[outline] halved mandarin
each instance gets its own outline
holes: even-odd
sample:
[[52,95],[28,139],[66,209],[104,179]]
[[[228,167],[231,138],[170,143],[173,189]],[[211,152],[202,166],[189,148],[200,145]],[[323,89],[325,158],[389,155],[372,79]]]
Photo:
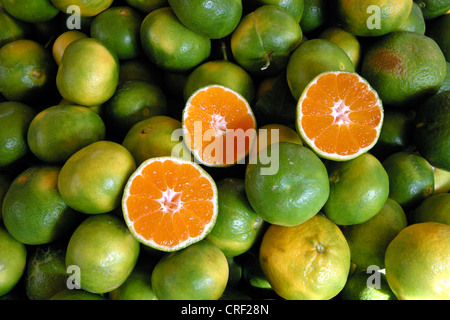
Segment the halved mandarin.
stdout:
[[188,148],[193,154],[195,159],[200,163],[207,166],[215,167],[221,167],[233,165],[245,159],[256,137],[256,120],[249,104],[246,99],[236,92],[226,87],[218,85],[209,85],[194,92],[189,98],[183,111],[182,124],[184,141]]
[[356,73],[346,72],[326,72],[319,75],[310,82],[303,92],[297,104],[297,130],[307,145],[311,147],[322,158],[340,161],[352,159],[370,150],[377,143],[380,133],[384,116],[382,103],[376,91],[370,86],[368,82]]
[[122,203],[124,219],[131,233],[142,243],[155,249],[168,252],[178,250],[203,239],[211,230],[215,223],[218,211],[217,187],[213,179],[198,164],[180,158],[170,157],[158,157],[145,160],[131,176],[125,187]]

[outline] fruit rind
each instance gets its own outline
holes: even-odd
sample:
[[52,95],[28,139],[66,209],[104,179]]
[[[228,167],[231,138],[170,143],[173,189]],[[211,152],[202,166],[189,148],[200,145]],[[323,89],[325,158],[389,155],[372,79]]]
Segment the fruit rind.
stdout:
[[[163,157],[156,157],[148,159],[142,163],[130,177],[124,189],[122,201],[122,209],[125,222],[133,236],[141,243],[147,246],[160,251],[169,252],[177,251],[201,240],[205,238],[207,234],[211,231],[215,224],[218,213],[218,199],[217,197],[218,193],[216,184],[210,175],[199,165],[191,161],[185,160],[181,158],[169,156]],[[213,203],[213,214],[210,221],[205,226],[204,230],[199,236],[191,238],[175,246],[169,247],[160,245],[152,240],[148,240],[137,233],[133,226],[135,224],[129,219],[126,201],[130,195],[129,191],[135,177],[139,176],[148,165],[154,162],[163,162],[165,161],[171,161],[180,164],[188,164],[193,166],[200,172],[202,177],[206,178],[210,182],[214,196],[212,201]]]
[[[368,82],[358,74],[353,72],[341,71],[330,71],[321,73],[314,78],[305,88],[297,103],[297,112],[296,127],[297,131],[301,136],[304,142],[316,153],[322,158],[330,160],[339,161],[346,161],[357,157],[367,152],[374,147],[378,140],[381,133],[381,129],[384,119],[384,111],[382,101],[377,93]],[[361,149],[356,153],[349,155],[340,155],[335,153],[331,154],[323,151],[316,147],[313,141],[308,137],[306,135],[302,128],[301,123],[300,116],[302,112],[302,104],[307,94],[309,88],[316,84],[319,78],[324,75],[331,74],[345,74],[349,74],[356,75],[362,83],[363,83],[374,93],[377,100],[380,108],[380,112],[381,116],[379,125],[376,127],[377,135],[373,142],[369,145]]]

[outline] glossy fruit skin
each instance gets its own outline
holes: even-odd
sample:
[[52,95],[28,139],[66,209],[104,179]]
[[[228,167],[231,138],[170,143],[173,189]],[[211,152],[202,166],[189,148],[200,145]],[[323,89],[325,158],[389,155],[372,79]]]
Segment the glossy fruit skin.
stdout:
[[45,165],[43,166],[34,166],[30,167],[25,170],[15,178],[7,192],[3,201],[3,221],[5,226],[8,231],[14,238],[23,243],[29,245],[35,245],[46,244],[63,238],[67,233],[72,231],[79,222],[80,214],[72,209],[67,204],[62,198],[57,188],[58,179],[60,172],[60,167]]
[[153,11],[162,7],[166,7],[169,6],[168,0],[125,0],[128,5],[137,9],[142,12],[147,14]]
[[141,53],[140,34],[140,27],[144,16],[138,11],[130,7],[120,6],[122,7],[113,7],[107,9],[95,17],[90,25],[91,37],[99,39],[113,51],[115,52],[118,58],[122,60],[131,59],[139,57]]
[[4,45],[8,43],[16,40],[23,39],[28,37],[30,33],[30,27],[28,24],[13,17],[5,11],[0,11],[0,26],[2,30],[2,34],[0,36],[0,49]]
[[8,43],[0,49],[0,93],[10,101],[22,102],[27,103],[37,100],[50,92],[53,87],[53,81],[56,70],[56,66],[50,53],[44,46],[34,40],[24,39],[20,39]]
[[[408,18],[412,8],[412,1],[406,0],[397,1],[391,0],[380,0],[374,1],[362,0],[350,0],[352,1],[338,0],[336,8],[339,20],[343,25],[346,30],[357,36],[381,36],[389,33],[395,30],[402,22]],[[381,21],[380,26],[373,25],[375,21],[371,19],[378,13]],[[374,6],[374,8],[369,6]]]
[[65,50],[69,44],[76,40],[83,38],[85,38],[88,36],[86,34],[80,31],[75,30],[71,30],[65,32],[58,36],[58,37],[53,44],[52,50],[52,54],[54,59],[58,66],[60,63]]
[[321,214],[317,214],[305,222],[293,227],[288,227],[271,224],[263,236],[260,248],[259,257],[261,267],[271,286],[278,295],[288,300],[327,300],[336,296],[343,288],[347,280],[350,268],[350,249],[339,227]]
[[372,86],[378,93],[384,104],[399,107],[407,108],[416,102],[435,94],[443,83],[446,75],[446,63],[445,58],[441,50],[434,40],[426,36],[415,32],[403,31],[396,31],[389,34],[372,43],[365,54],[362,61],[361,68],[361,74]]
[[356,70],[360,61],[361,51],[360,44],[356,36],[346,31],[341,27],[329,27],[320,34],[320,38],[326,39],[331,41],[338,45],[348,55],[354,66]]
[[80,212],[91,214],[97,214],[110,212],[120,205],[123,190],[129,177],[136,169],[136,165],[133,157],[126,148],[115,142],[102,140],[93,143],[81,149],[72,155],[63,165],[58,181],[58,188],[62,197],[68,205]]
[[119,63],[116,54],[103,44],[100,40],[92,38],[82,38],[73,42],[66,48],[58,69],[56,80],[57,87],[62,97],[75,104],[86,106],[93,106],[102,104],[112,97],[117,87],[119,74]]
[[0,168],[7,167],[24,158],[30,152],[29,149],[26,138],[29,125],[37,113],[35,109],[23,103],[8,101],[0,103],[0,124],[2,129],[0,132]]
[[420,7],[422,10],[425,19],[428,20],[438,17],[445,14],[449,9],[450,11],[450,5],[447,1],[443,0],[414,0]]
[[237,28],[234,31],[231,37],[231,49],[236,62],[250,73],[257,75],[262,75],[271,76],[279,73],[285,68],[291,53],[298,47],[302,40],[303,36],[302,30],[291,14],[284,9],[274,5],[264,5],[243,17]]
[[[269,145],[268,154],[278,153],[278,159],[273,160],[278,162],[277,170],[262,162],[267,163],[266,159],[262,160],[260,152],[256,161],[248,164],[245,174],[245,190],[249,201],[256,213],[269,223],[287,226],[294,226],[304,222],[318,213],[328,198],[329,190],[328,175],[324,164],[313,152],[303,145],[287,142],[282,142]],[[264,168],[268,173],[263,173]]]
[[446,224],[450,226],[450,217],[448,213],[450,210],[450,193],[445,193],[434,194],[425,199],[415,208],[410,217],[411,223],[432,222],[437,222]]
[[255,89],[254,82],[250,75],[241,67],[235,63],[225,60],[219,60],[217,61],[208,61],[200,65],[190,73],[186,80],[183,91],[183,98],[187,101],[192,94],[199,89],[208,85],[217,84],[227,87],[241,94],[249,103],[253,102],[255,94]]
[[152,287],[151,280],[151,271],[154,267],[152,264],[142,263],[141,255],[141,253],[139,259],[135,267],[126,280],[122,285],[107,294],[110,300],[157,300],[157,298]]
[[430,98],[419,107],[415,119],[415,127],[413,135],[414,142],[421,155],[432,165],[445,170],[450,171],[450,130],[449,126],[450,116],[450,91],[446,91],[437,94]]
[[450,226],[448,225],[436,222],[425,222],[410,225],[402,230],[391,242],[387,248],[385,257],[386,275],[387,280],[390,287],[399,300],[449,300],[448,284],[450,263],[448,257],[448,253],[450,249]]
[[350,225],[362,223],[368,220],[374,216],[381,210],[389,195],[389,180],[388,175],[379,160],[369,153],[365,153],[354,159],[348,161],[331,163],[328,167],[330,186],[330,195],[323,209],[323,211],[330,220],[339,225]]
[[27,250],[26,246],[12,237],[3,226],[0,226],[0,247],[2,254],[2,259],[0,262],[0,267],[2,271],[0,274],[0,297],[6,294],[14,288],[22,276],[26,268]]
[[227,257],[232,257],[240,255],[249,250],[256,242],[264,228],[264,221],[256,213],[248,202],[245,191],[245,183],[243,179],[230,179],[221,180],[217,182],[218,195],[219,201],[219,210],[218,217],[213,228],[206,238],[222,250]]
[[328,6],[329,2],[325,0],[304,0],[304,8],[300,22],[300,25],[303,31],[303,32],[307,33],[312,32],[322,27],[330,16],[329,12],[330,10]]
[[[397,300],[395,295],[390,288],[387,282],[385,274],[384,274],[379,271],[370,272],[366,272],[366,270],[361,270],[363,271],[357,269],[349,278],[345,286],[338,296],[343,300]],[[379,287],[374,285],[368,287],[368,281],[370,284],[370,278],[379,277]]]
[[[166,254],[158,263],[153,270],[151,281],[158,300],[216,300],[220,298],[224,291],[227,283],[229,270],[226,258],[222,251],[210,242],[206,240],[202,240],[176,252]],[[185,266],[180,269],[180,265]]]
[[418,4],[414,2],[413,5],[411,12],[407,19],[403,21],[400,25],[396,30],[396,31],[400,31],[401,30],[414,32],[424,35],[427,27],[426,24],[422,11]]
[[315,77],[324,72],[331,71],[343,71],[354,72],[355,70],[353,63],[345,52],[337,44],[325,39],[311,39],[301,44],[292,54],[289,59],[286,70],[286,76],[289,87],[294,98],[297,102],[306,87]]
[[401,151],[393,154],[384,160],[382,163],[389,177],[389,197],[398,202],[406,211],[414,207],[424,199],[433,194],[434,188],[434,174],[431,165],[420,155],[405,151]]
[[46,22],[52,20],[60,11],[48,0],[38,0],[34,1],[20,0],[3,0],[2,4],[8,13],[18,19],[25,22],[31,23],[35,23]]
[[[123,140],[122,144],[133,156],[138,166],[146,160],[150,158],[156,157],[171,156],[176,147],[183,147],[177,139],[179,137],[174,135],[177,130],[181,131],[181,122],[168,116],[154,116],[136,123],[128,132]],[[190,154],[186,148],[183,148],[183,154],[179,155],[182,157]]]
[[401,230],[407,226],[408,222],[404,211],[400,205],[393,200],[388,198],[380,211],[373,217],[367,221],[359,224],[347,226],[343,229],[343,233],[346,238],[349,245],[352,257],[352,263],[362,270],[366,270],[370,266],[375,265],[381,269],[384,269],[384,258],[386,249],[389,244]]
[[165,7],[153,11],[147,15],[141,25],[140,34],[143,49],[148,58],[159,67],[165,70],[176,72],[183,72],[195,67],[208,58],[211,52],[211,40],[192,31],[185,27],[178,19],[170,7]]
[[31,152],[41,160],[48,163],[58,163],[62,164],[74,153],[84,147],[94,142],[105,139],[105,126],[103,121],[97,113],[90,109],[82,106],[66,105],[60,105],[47,108],[39,113],[30,124],[27,136],[27,141],[30,148]]
[[89,292],[102,294],[113,290],[120,286],[127,278],[132,271],[138,259],[140,248],[138,241],[132,236],[122,218],[111,214],[92,215],[84,220],[76,229],[73,233],[68,243],[65,259],[66,267],[71,266],[78,266],[81,274],[80,280],[80,288]]
[[51,0],[54,6],[58,8],[61,12],[67,12],[69,6],[73,5],[77,5],[79,7],[81,16],[84,17],[91,17],[97,15],[108,8],[113,4],[113,0],[92,0],[88,1],[82,0]]
[[168,98],[162,89],[156,85],[143,80],[130,80],[118,86],[113,96],[104,104],[105,108],[104,117],[108,126],[114,129],[114,134],[121,138],[126,135],[129,130],[136,124],[141,121],[156,116],[165,115],[169,112]]
[[241,18],[243,9],[241,0],[168,0],[169,4],[178,18],[186,27],[195,32],[211,39],[216,39],[223,38],[231,34],[238,24]]

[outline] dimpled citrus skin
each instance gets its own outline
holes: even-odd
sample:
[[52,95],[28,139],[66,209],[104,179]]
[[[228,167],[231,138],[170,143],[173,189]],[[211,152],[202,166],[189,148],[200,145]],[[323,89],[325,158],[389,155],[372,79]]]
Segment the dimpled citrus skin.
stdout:
[[105,126],[103,121],[99,115],[91,109],[82,106],[66,105],[60,105],[47,108],[38,114],[30,124],[27,136],[27,141],[32,153],[44,162],[62,164],[74,153],[83,147],[105,138]]
[[[224,292],[228,279],[229,270],[226,258],[222,251],[210,242],[206,240],[202,240],[183,249],[172,253],[167,253],[157,264],[153,270],[151,280],[154,291],[159,300],[218,300]],[[184,268],[179,268],[181,264]]]
[[99,105],[107,101],[114,93],[118,84],[119,70],[119,63],[116,54],[103,44],[100,40],[92,38],[82,38],[72,42],[65,50],[59,66],[56,78],[57,87],[61,95],[67,100],[79,105],[88,106],[92,106]]
[[0,270],[3,270],[0,274],[0,297],[11,291],[21,278],[26,266],[27,250],[26,246],[22,243],[16,240],[5,230],[3,226],[0,226],[0,249],[2,253],[2,258],[0,261]]
[[84,213],[93,214],[105,213],[113,210],[120,205],[123,190],[128,179],[136,168],[135,160],[129,151],[124,147],[114,142],[102,140],[91,144],[79,150],[68,159],[63,166],[58,181],[58,187],[62,197],[68,205],[76,210]]
[[396,31],[374,41],[369,47],[362,60],[361,69],[361,74],[371,85],[378,93],[384,104],[394,106],[407,108],[414,102],[432,95],[437,92],[444,81],[446,74],[446,60],[441,50],[435,41],[424,35],[415,32],[405,31]]
[[12,183],[5,196],[3,203],[3,210],[2,212],[4,225],[12,236],[22,243],[30,245],[37,245],[49,243],[61,239],[69,232],[71,232],[80,220],[80,214],[68,206],[66,202],[62,199],[57,187],[60,170],[60,166],[42,165],[36,165],[28,168],[18,175]]
[[281,72],[286,66],[290,55],[299,45],[303,38],[302,30],[291,14],[281,7],[273,5],[264,5],[243,17],[231,37],[231,49],[236,62],[249,72],[258,75],[275,75]]
[[263,159],[265,151],[259,153],[258,158],[252,163],[248,163],[245,175],[245,190],[249,201],[255,212],[267,222],[287,226],[294,226],[304,222],[316,214],[327,200],[329,193],[329,186],[326,168],[320,159],[308,148],[300,144],[288,142],[281,142],[270,145],[267,149],[269,154],[278,153],[279,159],[272,158],[272,163],[277,162],[279,167],[268,170],[267,159]]
[[445,224],[434,222],[426,222],[413,224],[402,230],[392,241],[387,248],[385,258],[386,277],[389,285],[399,300],[407,300],[428,299],[435,300],[439,299],[448,300],[450,297],[450,261],[448,253],[450,250],[450,226]]
[[299,99],[307,85],[317,76],[323,72],[332,71],[343,71],[354,72],[355,70],[353,63],[343,49],[329,40],[323,39],[311,39],[301,44],[292,54],[289,59],[286,70],[286,77],[291,92],[296,101]]
[[324,212],[328,218],[337,224],[342,225],[350,225],[362,223],[368,220],[374,216],[381,210],[387,199],[389,194],[389,178],[380,161],[368,152],[356,158],[345,162],[337,162],[333,163],[328,167],[330,186],[330,195],[323,209]]
[[241,18],[243,9],[241,0],[168,0],[169,4],[174,11],[179,20],[187,27],[191,30],[197,33],[212,39],[216,39],[223,38],[230,34],[237,26]]
[[260,254],[259,258],[262,269],[270,284],[277,294],[285,299],[296,300],[310,300],[331,299],[339,293],[346,283],[350,268],[350,250],[343,234],[335,224],[321,214],[317,214],[305,222],[293,227],[287,227],[276,225],[270,225],[263,237],[260,248]]
[[[393,31],[404,21],[407,19],[411,11],[413,2],[410,0],[339,0],[337,3],[337,10],[339,21],[343,24],[344,28],[353,34],[359,36],[381,36]],[[374,24],[373,15],[379,12],[381,16],[380,19],[383,22],[378,26],[370,26]]]
[[176,16],[170,7],[165,7],[153,11],[147,15],[141,25],[140,33],[141,43],[144,51],[148,58],[159,67],[165,70],[176,72],[181,72],[186,71],[196,66],[205,60],[211,54],[211,40],[204,36],[198,34],[185,27]]
[[0,168],[9,166],[24,158],[29,152],[29,148],[26,136],[30,124],[37,112],[32,107],[19,102],[8,101],[0,103],[0,125],[2,129],[0,132]]
[[139,242],[133,237],[122,218],[112,214],[102,214],[98,215],[93,215],[85,219],[72,234],[68,243],[65,259],[66,267],[71,266],[78,266],[81,274],[80,281],[81,289],[94,293],[104,293],[112,291],[121,285],[127,278],[132,271],[137,261],[140,250]]

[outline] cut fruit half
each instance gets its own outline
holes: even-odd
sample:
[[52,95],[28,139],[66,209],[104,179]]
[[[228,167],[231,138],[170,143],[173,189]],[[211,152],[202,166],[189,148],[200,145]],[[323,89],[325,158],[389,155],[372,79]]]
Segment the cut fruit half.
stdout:
[[297,104],[297,130],[305,142],[322,158],[339,161],[344,161],[352,159],[370,150],[376,143],[379,137],[384,117],[382,102],[378,96],[377,92],[369,85],[367,81],[357,74],[349,72],[326,72],[319,75],[309,83],[303,92]]
[[122,205],[124,219],[131,233],[143,244],[158,250],[169,252],[178,250],[203,239],[211,230],[215,223],[218,211],[217,187],[213,179],[197,164],[180,158],[170,157],[158,157],[145,160],[131,176],[124,190]]
[[195,160],[204,165],[214,167],[221,167],[233,165],[245,159],[256,137],[256,121],[253,113],[246,99],[236,92],[223,86],[217,85],[211,85],[200,89],[193,93],[189,98],[184,109],[182,118],[183,136],[185,142],[189,150],[193,153]]

